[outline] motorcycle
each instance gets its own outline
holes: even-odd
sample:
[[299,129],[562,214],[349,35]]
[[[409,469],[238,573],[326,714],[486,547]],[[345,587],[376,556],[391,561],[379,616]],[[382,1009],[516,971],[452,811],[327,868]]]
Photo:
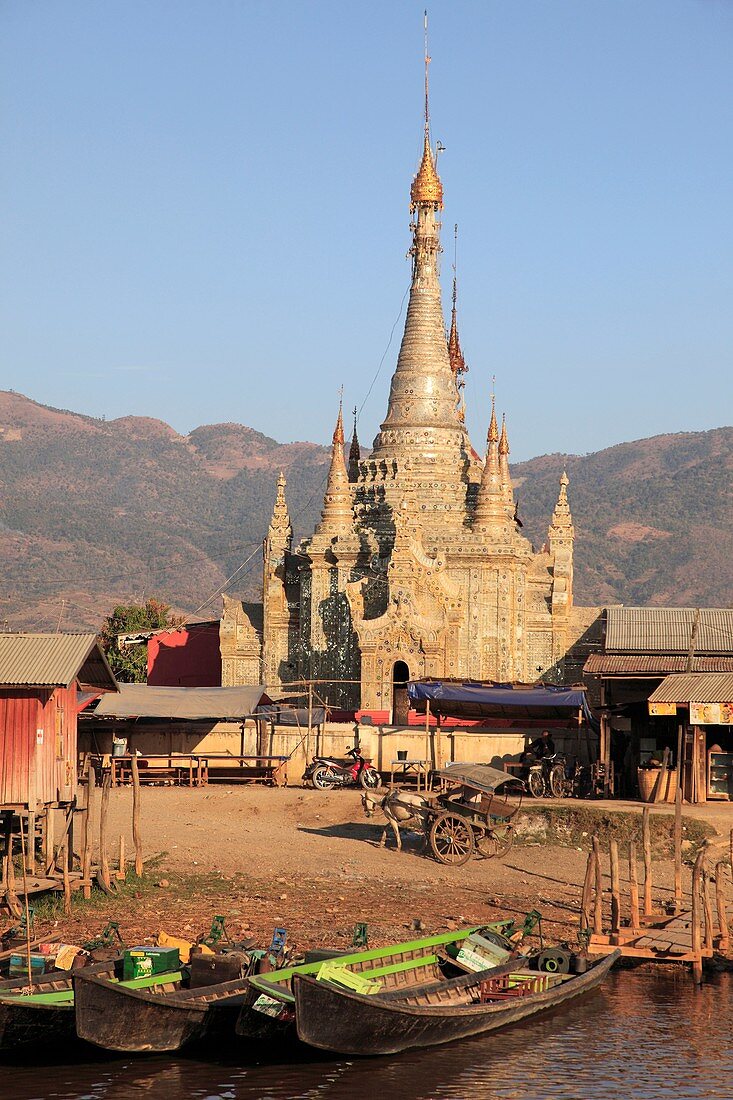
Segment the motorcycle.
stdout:
[[373,766],[370,760],[365,759],[357,747],[347,749],[346,756],[352,759],[347,763],[332,758],[314,757],[302,777],[305,782],[311,782],[316,789],[327,791],[339,787],[360,786],[364,789],[373,789],[379,786],[381,781],[379,773]]
[[570,793],[572,788],[566,776],[566,769],[567,763],[565,755],[557,752],[548,756],[528,762],[526,781],[530,794],[535,798],[548,797],[564,798]]

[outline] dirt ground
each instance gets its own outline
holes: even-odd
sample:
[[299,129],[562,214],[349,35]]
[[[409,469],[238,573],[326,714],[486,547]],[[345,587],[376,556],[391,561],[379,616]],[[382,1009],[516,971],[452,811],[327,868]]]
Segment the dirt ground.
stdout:
[[[99,932],[108,919],[117,920],[126,943],[151,941],[159,930],[194,938],[207,931],[215,914],[223,914],[233,937],[254,936],[265,946],[275,926],[287,927],[290,939],[300,947],[349,944],[355,922],[368,922],[370,944],[408,938],[410,930],[433,932],[461,924],[514,917],[536,908],[542,913],[545,937],[555,942],[575,936],[589,838],[573,847],[527,842],[516,845],[504,859],[476,859],[459,868],[444,867],[425,855],[419,835],[406,832],[402,853],[394,850],[391,832],[387,848],[377,847],[384,825],[382,817],[365,819],[358,791],[319,792],[305,789],[213,785],[203,789],[144,787],[141,818],[146,872],[140,881],[130,874],[115,898],[95,893],[89,902],[75,896],[73,916],[65,918],[59,901],[39,903],[37,921],[44,934],[52,931],[70,942],[83,942]],[[133,851],[131,829],[132,791],[127,787],[111,791],[109,828],[111,864],[115,867],[119,834],[124,834],[128,859]],[[673,871],[669,859],[654,864],[655,892],[660,900],[669,896]],[[714,807],[711,817],[726,851],[733,811]],[[608,816],[612,809],[641,812],[640,804],[592,803],[593,812]]]

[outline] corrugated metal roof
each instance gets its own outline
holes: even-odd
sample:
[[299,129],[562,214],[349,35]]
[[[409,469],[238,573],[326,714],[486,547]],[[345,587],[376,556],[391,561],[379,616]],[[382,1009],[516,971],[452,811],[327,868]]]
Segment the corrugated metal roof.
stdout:
[[161,718],[187,720],[223,719],[229,718],[239,720],[252,714],[261,702],[270,702],[263,686],[216,687],[200,688],[172,687],[159,687],[142,684],[123,684],[119,685],[119,694],[103,696],[94,714],[95,717],[138,718]]
[[701,702],[733,702],[733,673],[708,673],[704,674],[686,674],[669,676],[649,697],[649,702],[671,702],[678,703]]
[[[605,649],[607,653],[686,654],[689,649],[696,609],[687,608],[608,607]],[[696,654],[733,654],[733,609],[701,608],[695,647]]]
[[[687,663],[687,655],[663,655],[593,653],[586,660],[583,671],[590,675],[605,675],[654,676],[685,672]],[[733,655],[729,656],[709,656],[693,657],[692,672],[733,672]]]
[[78,678],[85,687],[115,690],[117,685],[95,634],[9,634],[0,634],[0,686],[68,687]]

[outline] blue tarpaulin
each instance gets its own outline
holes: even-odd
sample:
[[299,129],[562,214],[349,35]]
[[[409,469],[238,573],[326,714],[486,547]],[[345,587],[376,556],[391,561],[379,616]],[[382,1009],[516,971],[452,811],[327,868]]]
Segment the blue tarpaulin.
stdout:
[[590,709],[584,689],[560,687],[546,684],[530,685],[444,681],[423,681],[408,683],[408,693],[412,706],[421,711],[425,711],[425,705],[428,700],[433,713],[448,716],[471,718],[485,717],[557,719],[573,720],[580,711],[588,724],[595,725],[596,721]]

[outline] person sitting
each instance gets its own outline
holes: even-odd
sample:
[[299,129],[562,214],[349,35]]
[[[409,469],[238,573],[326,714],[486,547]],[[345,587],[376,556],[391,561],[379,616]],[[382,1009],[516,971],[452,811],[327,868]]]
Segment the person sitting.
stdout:
[[525,756],[532,756],[537,760],[541,760],[546,758],[555,754],[555,745],[549,730],[543,730],[541,736],[530,744]]

